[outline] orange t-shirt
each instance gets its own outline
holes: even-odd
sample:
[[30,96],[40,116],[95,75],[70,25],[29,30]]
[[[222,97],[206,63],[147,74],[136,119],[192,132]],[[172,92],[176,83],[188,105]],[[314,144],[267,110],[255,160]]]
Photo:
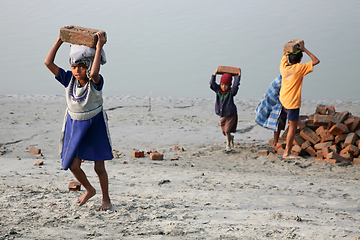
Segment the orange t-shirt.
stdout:
[[313,66],[312,61],[302,64],[300,63],[288,66],[287,56],[284,55],[281,61],[280,67],[280,71],[282,78],[282,82],[280,91],[280,95],[279,99],[283,106],[287,109],[295,109],[300,108],[301,104],[301,88],[302,90],[303,77],[307,74],[313,71]]

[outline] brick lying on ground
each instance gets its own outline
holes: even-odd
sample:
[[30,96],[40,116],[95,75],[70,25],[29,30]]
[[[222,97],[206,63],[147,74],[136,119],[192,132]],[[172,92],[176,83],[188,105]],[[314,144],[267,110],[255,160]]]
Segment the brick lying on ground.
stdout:
[[301,136],[306,140],[312,143],[313,144],[315,144],[319,142],[320,140],[320,138],[314,131],[307,127],[306,127],[300,131],[300,136]]
[[267,156],[269,154],[269,150],[259,150],[258,153],[259,155],[263,155]]
[[[334,106],[318,105],[314,114],[308,116],[300,115],[299,128],[296,133],[294,138],[292,152],[295,154],[302,156],[311,156],[315,157],[320,161],[335,162],[333,163],[346,161],[347,162],[360,163],[359,157],[360,155],[360,118],[347,111],[340,112],[336,112]],[[275,149],[280,156],[285,148],[286,137],[288,133],[289,127],[283,132]]]
[[161,160],[159,161],[163,160],[163,154],[159,153],[150,153],[150,159],[153,160]]
[[69,191],[80,191],[81,185],[79,182],[73,181],[71,183],[70,181],[68,188],[69,186]]
[[41,153],[41,149],[33,148],[35,147],[30,147],[29,149],[29,153],[32,154],[40,154]]
[[144,157],[144,151],[132,150],[131,153],[131,157],[138,158],[140,158]]

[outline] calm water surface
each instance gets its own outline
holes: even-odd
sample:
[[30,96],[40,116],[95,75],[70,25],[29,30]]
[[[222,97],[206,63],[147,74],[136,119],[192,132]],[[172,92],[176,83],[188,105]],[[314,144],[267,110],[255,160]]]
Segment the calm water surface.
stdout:
[[[167,1],[163,0],[145,1],[135,0],[81,1],[16,0],[1,2],[0,28],[1,34],[0,68],[2,72],[0,94],[63,94],[64,90],[43,64],[44,58],[56,39],[60,28],[65,25],[75,25],[104,30],[108,33],[108,42],[105,47],[108,63],[100,68],[105,80],[104,95],[134,95],[147,96],[151,92],[153,96],[196,97],[214,97],[214,93],[209,89],[208,83],[211,75],[219,65],[224,65],[241,67],[243,75],[238,98],[245,99],[259,99],[263,95],[271,81],[278,75],[283,44],[289,39],[300,38],[305,40],[306,47],[320,59],[321,63],[314,68],[314,72],[305,77],[303,88],[303,99],[325,99],[360,100],[360,67],[358,56],[360,37],[360,0],[339,1],[331,0],[310,1],[224,0],[179,0]],[[69,46],[66,42],[59,51],[55,62],[65,69],[69,69],[68,57]],[[306,55],[302,61],[311,60]]]

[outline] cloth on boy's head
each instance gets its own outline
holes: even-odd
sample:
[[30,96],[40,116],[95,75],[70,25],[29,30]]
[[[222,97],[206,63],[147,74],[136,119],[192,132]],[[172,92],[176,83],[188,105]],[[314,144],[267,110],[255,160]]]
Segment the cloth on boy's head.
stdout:
[[294,54],[294,55],[299,53],[300,52],[302,51],[300,50],[298,50],[294,52],[285,52],[287,53],[284,55],[289,55]]
[[[96,49],[81,45],[77,45],[71,44],[70,47],[69,61],[71,65],[84,64],[87,66],[87,75],[89,79],[90,77],[90,72],[91,68],[95,55]],[[102,65],[106,63],[106,56],[104,51],[102,48],[101,55],[101,59],[100,64]]]
[[230,86],[231,88],[232,82],[232,75],[228,73],[224,73],[221,78],[220,84],[221,83],[226,84]]

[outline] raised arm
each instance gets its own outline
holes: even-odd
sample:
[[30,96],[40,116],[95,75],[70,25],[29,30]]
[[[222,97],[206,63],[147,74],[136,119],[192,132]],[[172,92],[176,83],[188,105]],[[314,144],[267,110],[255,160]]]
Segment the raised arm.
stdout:
[[103,46],[107,41],[106,37],[105,32],[101,31],[97,33],[98,40],[96,46],[96,50],[93,64],[92,65],[90,72],[90,76],[94,83],[98,85],[100,82],[100,78],[99,71],[100,73],[101,54]]
[[59,35],[55,43],[48,53],[45,59],[44,63],[49,70],[56,76],[58,75],[59,68],[54,62],[56,54],[58,50],[62,44],[63,42],[60,37],[60,32]]
[[311,58],[313,65],[314,66],[320,63],[320,60],[313,54],[308,50],[305,48],[304,41],[302,40],[297,42],[299,45],[299,50],[303,51],[304,52]]

